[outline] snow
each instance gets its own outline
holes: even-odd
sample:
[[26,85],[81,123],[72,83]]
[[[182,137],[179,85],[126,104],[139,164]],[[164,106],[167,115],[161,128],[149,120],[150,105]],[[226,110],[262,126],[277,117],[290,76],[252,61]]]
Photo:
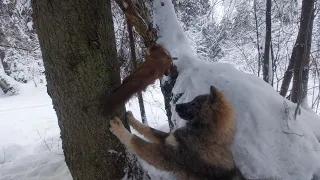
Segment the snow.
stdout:
[[[281,96],[268,84],[259,78],[251,74],[247,74],[238,70],[232,65],[220,63],[210,63],[199,60],[192,51],[188,41],[185,37],[174,13],[173,7],[169,0],[163,0],[164,6],[158,1],[154,3],[155,12],[154,22],[158,27],[160,35],[158,42],[164,45],[178,60],[174,62],[180,72],[173,90],[174,94],[184,93],[177,103],[181,103],[191,101],[195,96],[209,92],[209,87],[213,85],[225,93],[226,97],[230,100],[234,107],[236,115],[237,125],[237,131],[232,149],[235,159],[236,164],[248,179],[258,179],[269,178],[294,180],[311,179],[315,173],[319,173],[320,163],[320,145],[316,135],[319,139],[319,130],[320,120],[319,116],[312,112],[302,109],[301,114],[295,119],[293,118],[294,110],[296,105],[288,101]],[[175,112],[175,107],[172,102],[172,119],[176,120],[179,128],[186,123]]]
[[[213,85],[222,91],[234,106],[237,123],[237,131],[232,149],[236,164],[248,179],[256,179],[271,178],[289,180],[310,180],[313,176],[319,178],[320,174],[320,120],[319,116],[310,109],[302,109],[300,114],[295,120],[293,116],[296,105],[281,97],[271,86],[252,74],[245,73],[228,64],[207,62],[197,59],[180,25],[177,20],[170,0],[162,0],[164,6],[158,1],[154,1],[154,22],[159,28],[160,38],[158,42],[164,45],[178,60],[174,62],[178,66],[179,75],[173,90],[173,94],[184,93],[177,103],[188,102],[198,95],[209,92],[209,87]],[[21,90],[19,96],[6,96],[0,93],[0,180],[7,180],[34,179],[67,180],[72,179],[65,163],[60,141],[57,119],[45,87],[35,88],[30,84],[20,86]],[[144,96],[146,111],[149,125],[158,129],[168,130],[161,92],[156,83],[155,87],[149,87]],[[153,179],[170,179],[168,174],[164,172],[159,172],[154,168],[144,163],[144,167],[151,175]],[[127,109],[132,111],[137,118],[141,120],[136,98],[127,104]],[[176,120],[179,128],[186,123],[174,112],[174,106],[172,102],[172,119]]]
[[[26,85],[20,84],[21,90],[19,96],[9,96],[5,95],[0,92],[0,180],[34,180],[38,179],[45,180],[71,180],[72,178],[68,169],[64,161],[64,157],[61,145],[60,132],[55,112],[53,109],[51,100],[47,93],[45,86],[39,86],[35,88],[33,82]],[[159,86],[158,82],[146,90],[144,94],[146,113],[148,120],[150,126],[167,131],[169,128],[167,124],[165,111],[163,107],[163,99]],[[132,111],[135,117],[141,120],[137,97],[127,103],[127,109]],[[146,165],[148,169],[153,169],[151,168]]]
[[[293,116],[296,105],[283,98],[269,85],[260,79],[253,75],[242,72],[227,64],[211,63],[211,64],[200,61],[196,61],[191,69],[181,70],[173,91],[175,94],[180,93],[184,93],[177,103],[188,102],[198,95],[208,93],[210,85],[213,85],[224,92],[233,105],[235,110],[237,123],[237,131],[234,143],[232,148],[235,158],[235,162],[247,178],[253,179],[270,178],[299,180],[304,179],[311,179],[313,175],[320,166],[320,145],[315,135],[319,136],[319,130],[320,120],[319,116],[314,113],[302,109],[301,115],[295,120]],[[183,126],[185,122],[174,113],[172,118],[178,120],[178,125]]]

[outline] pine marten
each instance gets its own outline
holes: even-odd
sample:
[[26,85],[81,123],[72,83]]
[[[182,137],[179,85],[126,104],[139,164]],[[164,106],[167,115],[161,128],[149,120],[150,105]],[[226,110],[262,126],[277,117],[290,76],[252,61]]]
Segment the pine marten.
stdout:
[[172,63],[172,57],[169,52],[169,51],[165,49],[161,44],[155,44],[148,47],[146,55],[145,61],[138,66],[131,74],[124,79],[121,85],[114,90],[108,95],[102,99],[102,107],[104,115],[108,115],[121,105],[122,105],[132,97],[136,93],[140,92],[145,89],[148,85],[153,84],[156,80],[160,78],[165,74],[167,75]]

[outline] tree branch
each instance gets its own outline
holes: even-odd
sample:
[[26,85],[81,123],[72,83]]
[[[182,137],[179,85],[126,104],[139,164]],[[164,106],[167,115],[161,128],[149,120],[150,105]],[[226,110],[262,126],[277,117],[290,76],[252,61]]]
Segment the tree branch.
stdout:
[[[147,11],[147,8],[141,9],[140,9],[130,0],[115,0],[115,1],[123,12],[128,20],[135,28],[135,29],[142,38],[144,42],[145,45],[148,46],[154,42],[157,38],[157,31],[156,29],[152,27],[152,23],[147,20],[149,18],[145,17],[143,18],[139,12]],[[145,3],[140,3],[143,4]]]

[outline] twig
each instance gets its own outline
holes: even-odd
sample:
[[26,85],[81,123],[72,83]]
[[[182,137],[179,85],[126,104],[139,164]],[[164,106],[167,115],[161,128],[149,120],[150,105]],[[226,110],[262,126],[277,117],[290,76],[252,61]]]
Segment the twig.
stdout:
[[283,133],[287,134],[291,134],[296,135],[300,137],[303,137],[305,135],[301,135],[296,133],[283,131]]
[[157,34],[156,29],[152,29],[150,22],[147,21],[149,20],[145,17],[146,19],[143,18],[139,12],[140,12],[144,11],[142,9],[138,9],[136,5],[130,0],[115,0],[115,1],[126,16],[126,17],[131,24],[135,27],[135,29],[142,38],[146,46],[147,46],[152,42],[157,39]]
[[45,144],[50,152],[52,150],[50,148],[45,140],[46,133],[47,129],[45,132],[44,138],[43,139],[39,132],[37,129],[37,132],[40,138]]
[[6,45],[0,44],[0,47],[12,48],[26,51],[35,51],[41,47],[39,46],[33,49],[29,49],[15,46]]

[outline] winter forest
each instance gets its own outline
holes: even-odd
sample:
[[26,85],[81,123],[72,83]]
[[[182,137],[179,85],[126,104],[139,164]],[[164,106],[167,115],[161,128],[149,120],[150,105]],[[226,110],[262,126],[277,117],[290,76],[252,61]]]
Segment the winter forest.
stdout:
[[[320,10],[320,3],[316,0],[133,0],[54,1],[48,0],[0,0],[0,180],[18,180],[125,179],[167,180],[178,179],[175,174],[151,165],[148,161],[131,151],[118,140],[109,129],[111,120],[116,116],[123,120],[124,126],[137,136],[146,139],[142,134],[129,126],[125,111],[132,111],[133,115],[144,125],[169,133],[186,126],[186,121],[176,111],[177,104],[190,102],[197,96],[209,93],[209,89],[212,85],[222,92],[233,107],[235,116],[235,133],[230,149],[233,155],[234,164],[247,179],[308,180],[320,180]],[[130,100],[116,108],[115,112],[107,114],[101,113],[100,107],[105,107],[105,97],[116,89],[124,79],[141,67],[146,60],[148,47],[155,42],[160,44],[169,51],[172,57],[170,71],[141,92],[135,93]],[[151,151],[145,147],[145,151]]]

